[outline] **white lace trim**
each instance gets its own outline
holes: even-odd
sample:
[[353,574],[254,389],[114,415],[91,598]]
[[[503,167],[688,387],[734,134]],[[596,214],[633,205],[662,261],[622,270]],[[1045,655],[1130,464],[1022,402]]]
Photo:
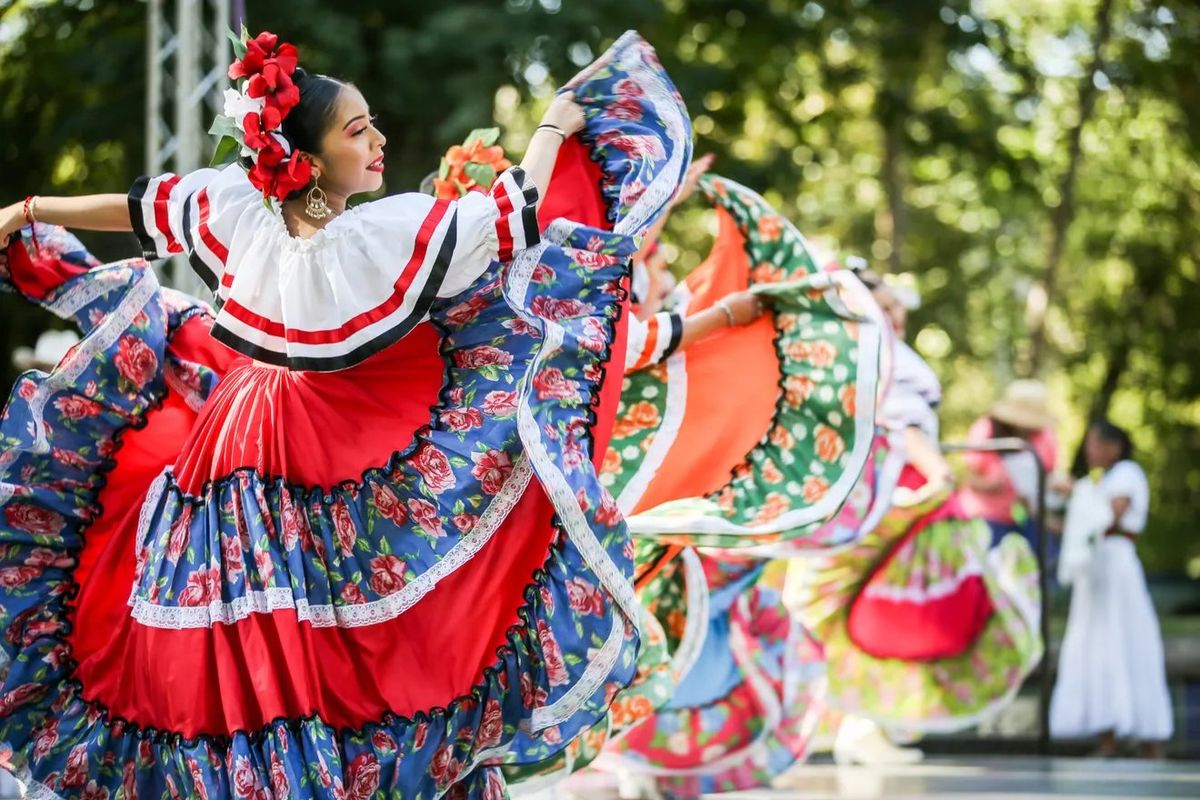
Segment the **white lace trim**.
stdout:
[[537,474],[558,514],[564,529],[602,585],[614,598],[630,624],[636,628],[639,624],[639,606],[631,583],[613,561],[591,528],[573,490],[547,450],[540,427],[534,418],[531,407],[532,377],[537,375],[546,359],[561,348],[565,330],[555,322],[536,316],[527,311],[525,304],[533,270],[549,242],[562,241],[574,226],[562,225],[556,220],[546,231],[546,240],[536,248],[524,250],[511,264],[503,295],[511,308],[528,324],[544,334],[527,373],[528,378],[522,387],[518,412],[518,433]]
[[[151,520],[157,511],[162,494],[169,476],[170,467],[165,467],[155,479],[150,486],[139,510],[137,526],[134,539],[134,553],[135,563],[140,566],[139,573],[144,574],[147,565],[140,563],[142,551],[147,542]],[[128,605],[133,605],[140,587],[139,580],[135,579],[132,584],[128,601]]]
[[708,630],[710,597],[708,584],[700,558],[693,548],[685,548],[680,555],[685,577],[685,587],[687,594],[687,614],[684,632],[670,662],[670,669],[677,683],[681,682],[695,666],[702,651]]
[[14,779],[20,786],[22,800],[65,800],[63,798],[43,783],[32,779],[31,772],[27,765],[23,764],[11,772]]
[[[280,610],[295,610],[298,620],[308,622],[314,627],[362,627],[386,622],[406,612],[447,577],[474,557],[491,538],[523,495],[533,475],[528,459],[521,457],[515,464],[503,487],[493,498],[472,529],[438,561],[395,593],[365,604],[313,604],[303,597],[295,598],[292,587],[273,587],[263,590],[254,590],[229,602],[217,601],[201,606],[167,606],[155,604],[136,594],[140,588],[137,584],[129,601],[132,617],[147,627],[170,629],[208,628],[215,624],[233,624],[255,613],[270,613]],[[150,496],[143,508],[143,516],[139,521],[139,543],[148,532],[146,509],[157,505],[157,497]]]
[[963,564],[953,575],[925,586],[898,586],[886,584],[868,584],[860,596],[900,602],[921,603],[940,599],[951,595],[962,586],[967,579],[974,577],[980,577],[984,572],[978,560],[973,560]]
[[625,625],[620,615],[612,615],[612,626],[603,646],[590,657],[588,666],[583,676],[571,686],[565,694],[553,703],[534,709],[531,715],[530,724],[531,731],[535,733],[563,722],[570,718],[601,686],[610,673],[620,654],[625,636]]
[[[129,265],[93,271],[89,280],[63,293],[46,306],[50,312],[64,319],[75,315],[79,310],[105,295],[124,286],[133,270]],[[151,272],[147,266],[146,272]]]
[[[686,352],[680,349],[664,362],[667,377],[666,386],[667,399],[662,421],[634,474],[622,489],[617,501],[623,514],[631,514],[645,493],[675,443],[685,415],[687,405],[688,383]],[[686,316],[692,295],[684,284],[677,291],[682,316]]]
[[199,412],[207,400],[191,387],[184,383],[179,377],[176,365],[169,363],[164,365],[164,379],[169,389],[182,397],[187,405],[192,411]]
[[647,46],[634,46],[643,39],[635,31],[628,31],[620,37],[613,46],[613,50],[621,50],[619,66],[643,87],[647,101],[653,108],[666,129],[667,136],[675,145],[666,165],[661,169],[640,197],[636,200],[626,216],[614,226],[613,232],[627,235],[643,229],[657,210],[662,209],[673,197],[681,181],[691,153],[691,137],[685,111],[675,93],[669,90],[658,72],[650,68],[642,57]]
[[157,279],[153,271],[145,270],[118,305],[92,332],[73,348],[55,369],[38,383],[34,395],[28,402],[33,425],[34,441],[28,448],[19,445],[0,452],[0,504],[14,496],[17,484],[6,480],[8,469],[23,451],[41,454],[48,453],[50,449],[45,430],[44,409],[51,396],[74,386],[79,377],[99,354],[111,347],[130,326],[133,320],[151,300],[158,289]]

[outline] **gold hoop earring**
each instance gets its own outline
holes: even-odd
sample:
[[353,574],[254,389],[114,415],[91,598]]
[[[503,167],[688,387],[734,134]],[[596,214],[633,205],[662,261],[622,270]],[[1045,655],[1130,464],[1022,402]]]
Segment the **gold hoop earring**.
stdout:
[[332,215],[332,211],[328,204],[327,194],[319,187],[317,180],[320,174],[315,174],[313,180],[312,186],[306,195],[305,214],[315,220],[323,220]]

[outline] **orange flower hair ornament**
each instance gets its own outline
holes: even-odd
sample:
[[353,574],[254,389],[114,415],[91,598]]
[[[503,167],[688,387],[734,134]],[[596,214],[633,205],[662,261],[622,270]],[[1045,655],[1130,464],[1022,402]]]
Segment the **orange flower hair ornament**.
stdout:
[[461,145],[452,146],[441,160],[439,170],[433,180],[433,194],[440,199],[457,199],[472,191],[487,192],[499,174],[512,165],[505,157],[503,148],[495,143],[499,140],[499,128],[473,129]]

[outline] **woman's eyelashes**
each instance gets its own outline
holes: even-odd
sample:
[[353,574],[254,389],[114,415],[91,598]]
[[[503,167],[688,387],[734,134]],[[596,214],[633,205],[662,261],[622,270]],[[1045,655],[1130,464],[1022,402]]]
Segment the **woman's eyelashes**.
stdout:
[[351,135],[356,136],[360,135],[368,130],[368,128],[374,126],[378,116],[373,115],[368,118],[368,123],[362,127],[356,130]]

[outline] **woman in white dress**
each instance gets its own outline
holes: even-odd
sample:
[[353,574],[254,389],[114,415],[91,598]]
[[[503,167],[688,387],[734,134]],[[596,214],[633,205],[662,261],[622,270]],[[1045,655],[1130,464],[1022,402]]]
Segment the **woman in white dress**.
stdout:
[[1057,738],[1100,737],[1096,756],[1114,756],[1119,738],[1146,742],[1146,756],[1162,758],[1163,744],[1173,732],[1171,704],[1167,686],[1161,634],[1134,542],[1146,526],[1150,492],[1143,470],[1133,460],[1128,433],[1104,419],[1091,425],[1084,445],[1091,476],[1076,483],[1067,518],[1060,579],[1074,587],[1051,708],[1051,732]]

